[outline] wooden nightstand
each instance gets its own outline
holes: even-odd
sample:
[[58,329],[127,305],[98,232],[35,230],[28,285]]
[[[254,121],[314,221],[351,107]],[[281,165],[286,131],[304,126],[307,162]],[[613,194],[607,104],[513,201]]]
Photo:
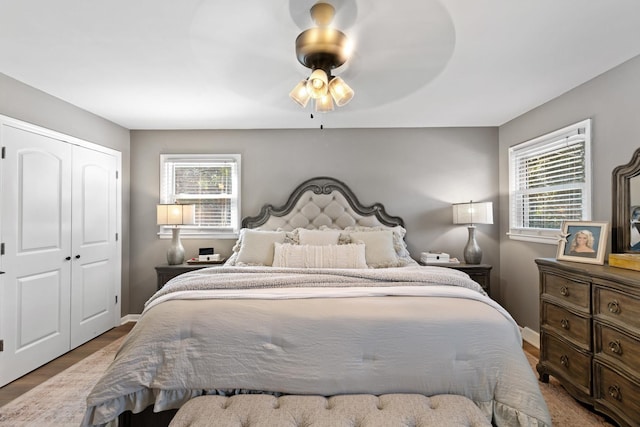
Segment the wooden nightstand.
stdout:
[[490,272],[493,266],[486,264],[479,264],[475,265],[462,263],[456,264],[426,264],[419,261],[420,265],[426,265],[443,267],[450,268],[465,272],[485,290],[490,297]]
[[163,265],[155,267],[157,275],[157,290],[161,289],[169,280],[179,275],[184,273],[201,269],[206,267],[210,267],[213,265],[209,264],[191,265],[184,263],[186,264],[174,265]]

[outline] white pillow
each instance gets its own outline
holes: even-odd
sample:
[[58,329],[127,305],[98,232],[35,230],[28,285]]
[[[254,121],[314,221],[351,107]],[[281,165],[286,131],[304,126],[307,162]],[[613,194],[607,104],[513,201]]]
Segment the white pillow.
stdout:
[[275,243],[273,263],[273,267],[312,268],[367,268],[365,252],[365,245],[361,244],[331,245],[298,245]]
[[351,226],[353,227],[348,227],[343,230],[340,237],[339,244],[350,243],[352,240],[349,233],[358,232],[370,232],[384,230],[389,230],[393,232],[393,244],[398,260],[397,266],[418,265],[418,264],[411,256],[407,248],[404,238],[406,231],[403,227],[399,226],[392,227],[380,226],[367,227],[363,226]]
[[299,243],[301,245],[337,245],[340,235],[340,230],[312,230],[300,228],[298,229]]
[[273,262],[274,250],[274,243],[281,243],[285,240],[286,234],[284,231],[264,231],[245,229],[242,238],[242,243],[236,261],[236,265],[258,265],[271,266]]
[[399,262],[393,242],[393,232],[390,230],[382,230],[378,231],[350,232],[351,241],[354,243],[361,241],[365,244],[365,248],[366,262],[369,267],[376,268],[394,267],[399,266]]

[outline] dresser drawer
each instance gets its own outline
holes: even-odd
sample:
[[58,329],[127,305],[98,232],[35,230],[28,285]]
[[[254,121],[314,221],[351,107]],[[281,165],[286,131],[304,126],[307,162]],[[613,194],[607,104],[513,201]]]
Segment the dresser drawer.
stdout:
[[542,301],[542,311],[541,326],[544,328],[550,328],[570,341],[588,351],[591,349],[591,322],[590,317],[581,316],[573,313],[563,308],[551,303]]
[[640,378],[640,341],[625,333],[621,332],[602,324],[595,322],[594,356],[598,356],[607,358],[621,364],[625,365],[626,369],[630,371]]
[[543,294],[547,294],[569,303],[584,308],[586,311],[590,309],[591,302],[590,283],[573,280],[560,276],[548,273],[544,275],[542,286],[542,290]]
[[591,383],[591,355],[580,352],[569,344],[543,331],[541,335],[541,350],[540,361],[550,367],[552,371],[552,375],[560,376],[573,385],[586,395],[591,395],[590,387]]
[[617,324],[623,325],[640,331],[640,300],[624,293],[606,288],[594,286],[594,315]]
[[640,385],[635,380],[628,378],[613,370],[595,361],[594,366],[594,398],[596,403],[604,406],[613,410],[614,414],[621,416],[632,426],[637,426],[640,419]]

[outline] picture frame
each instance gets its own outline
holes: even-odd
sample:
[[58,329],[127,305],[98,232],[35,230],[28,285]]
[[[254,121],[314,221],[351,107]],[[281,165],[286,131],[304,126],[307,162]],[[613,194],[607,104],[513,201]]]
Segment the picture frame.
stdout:
[[604,264],[609,228],[609,222],[579,221],[563,221],[561,231],[561,237],[558,244],[557,259],[560,260],[594,264]]

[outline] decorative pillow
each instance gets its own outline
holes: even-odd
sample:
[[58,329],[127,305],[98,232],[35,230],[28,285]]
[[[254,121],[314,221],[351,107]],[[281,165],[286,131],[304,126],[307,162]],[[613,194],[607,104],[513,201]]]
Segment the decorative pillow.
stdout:
[[369,267],[376,268],[394,267],[398,266],[398,258],[393,243],[393,234],[391,230],[381,230],[377,231],[351,232],[350,235],[352,242],[363,242],[365,245],[366,262]]
[[273,267],[314,268],[368,268],[365,253],[365,245],[361,244],[329,245],[298,245],[275,243],[273,263]]
[[[232,252],[228,259],[226,260],[225,265],[229,266],[242,265],[238,263],[238,256],[243,244],[244,239],[244,235],[246,231],[267,231],[272,232],[273,230],[263,230],[259,228],[251,229],[244,228],[240,230],[238,238],[233,247]],[[274,230],[278,232],[284,232],[285,236],[284,243],[297,243],[297,235],[294,236],[294,233],[290,231],[286,231],[281,229]]]
[[339,242],[341,244],[350,243],[352,240],[350,234],[354,232],[369,232],[390,230],[393,234],[393,246],[398,258],[396,266],[418,265],[417,263],[411,256],[407,248],[404,238],[406,231],[402,226],[389,227],[383,226],[375,226],[371,227],[361,226],[353,226],[351,227],[346,227],[341,234]]
[[298,229],[299,245],[337,245],[340,235],[340,231],[328,229],[324,230],[316,230],[302,229]]
[[283,243],[286,237],[285,231],[268,231],[245,229],[241,236],[242,240],[239,244],[238,256],[235,260],[235,265],[258,265],[271,266],[273,262],[274,250],[274,243]]

